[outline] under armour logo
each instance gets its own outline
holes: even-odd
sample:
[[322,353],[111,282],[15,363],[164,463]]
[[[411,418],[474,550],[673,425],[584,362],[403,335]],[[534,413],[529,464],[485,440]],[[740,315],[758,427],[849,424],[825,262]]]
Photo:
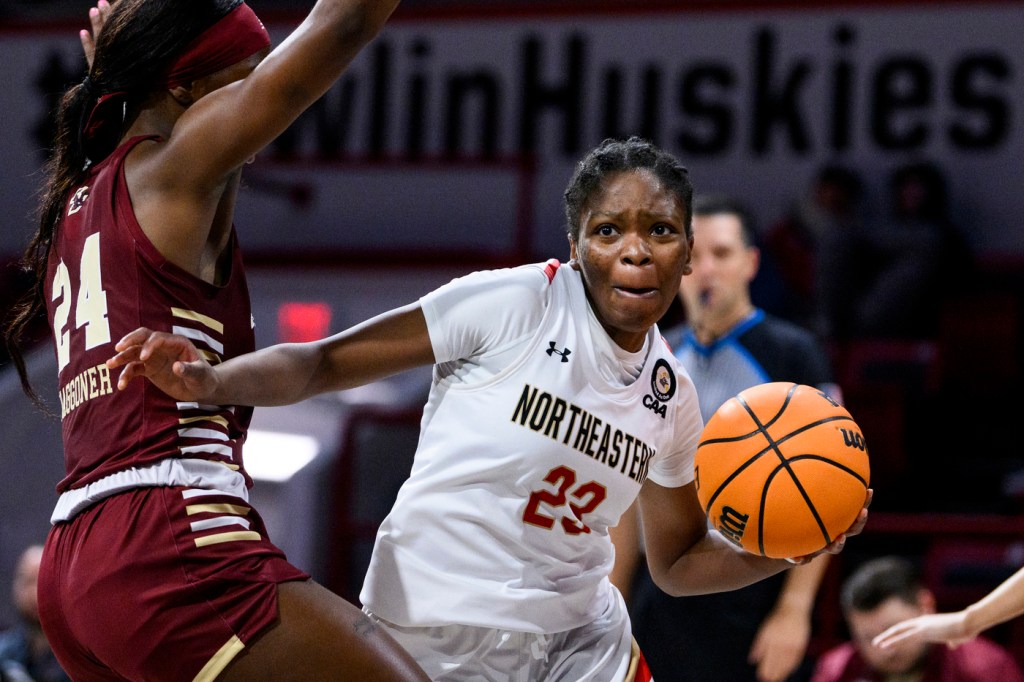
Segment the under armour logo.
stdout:
[[566,363],[568,362],[568,357],[572,351],[566,347],[563,351],[556,348],[556,341],[550,341],[549,344],[550,348],[545,351],[550,356],[557,354],[561,357],[561,362]]

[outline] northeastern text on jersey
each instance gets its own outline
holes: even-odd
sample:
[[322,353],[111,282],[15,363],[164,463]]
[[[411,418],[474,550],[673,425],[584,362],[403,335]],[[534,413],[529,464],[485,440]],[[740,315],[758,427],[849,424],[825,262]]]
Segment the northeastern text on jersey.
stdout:
[[638,438],[604,422],[584,409],[561,398],[526,384],[511,418],[512,421],[569,446],[583,454],[612,468],[642,484],[647,478],[650,460],[655,456],[656,451]]

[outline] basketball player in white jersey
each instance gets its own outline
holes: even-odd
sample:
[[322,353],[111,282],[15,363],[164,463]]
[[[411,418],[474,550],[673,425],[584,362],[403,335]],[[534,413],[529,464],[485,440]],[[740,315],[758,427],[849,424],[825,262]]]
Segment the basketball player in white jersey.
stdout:
[[[276,346],[211,367],[185,337],[142,328],[122,339],[109,367],[123,367],[119,387],[142,375],[178,400],[247,405],[289,404],[322,392],[355,387],[422,364],[434,364],[434,378],[412,471],[379,532],[361,596],[366,611],[389,631],[435,680],[611,681],[650,679],[633,641],[624,602],[607,578],[614,559],[608,531],[639,494],[650,572],[661,589],[676,595],[735,589],[781,571],[792,564],[738,552],[707,525],[694,490],[693,459],[702,425],[693,383],[662,340],[657,325],[677,293],[679,278],[689,271],[691,187],[686,171],[674,158],[644,140],[606,141],[581,160],[565,194],[571,260],[477,273],[456,280],[410,304],[319,342]],[[827,549],[834,553],[866,522],[866,508],[852,528]]]

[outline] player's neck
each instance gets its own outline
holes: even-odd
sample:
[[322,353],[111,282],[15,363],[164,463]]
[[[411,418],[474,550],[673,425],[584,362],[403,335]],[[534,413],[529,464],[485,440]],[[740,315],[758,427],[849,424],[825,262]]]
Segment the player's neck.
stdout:
[[154,95],[141,106],[134,119],[130,123],[123,140],[135,136],[150,135],[157,135],[165,139],[169,138],[177,121],[186,109],[166,92],[161,95]]

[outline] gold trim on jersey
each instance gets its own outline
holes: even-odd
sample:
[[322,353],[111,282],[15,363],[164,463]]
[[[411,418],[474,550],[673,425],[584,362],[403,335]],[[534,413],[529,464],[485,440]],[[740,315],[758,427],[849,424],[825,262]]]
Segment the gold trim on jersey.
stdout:
[[258,541],[262,539],[260,533],[253,531],[232,531],[196,538],[194,541],[196,546],[200,547],[234,541]]
[[192,682],[211,682],[216,679],[219,675],[234,658],[244,649],[245,645],[235,634],[213,655],[200,671]]
[[197,352],[210,364],[219,364],[222,360],[221,356],[213,352],[202,349],[196,348]]
[[199,513],[218,513],[231,514],[241,516],[246,516],[252,508],[244,506],[225,503],[207,503],[205,504],[187,505],[185,508],[187,515],[193,515]]
[[223,324],[215,319],[197,312],[175,307],[171,307],[172,316],[197,322],[223,335],[224,328]]
[[217,415],[211,415],[207,416],[203,415],[198,415],[200,416],[186,417],[179,418],[178,423],[181,425],[202,421],[215,423],[226,428],[228,427],[227,421],[223,416]]

